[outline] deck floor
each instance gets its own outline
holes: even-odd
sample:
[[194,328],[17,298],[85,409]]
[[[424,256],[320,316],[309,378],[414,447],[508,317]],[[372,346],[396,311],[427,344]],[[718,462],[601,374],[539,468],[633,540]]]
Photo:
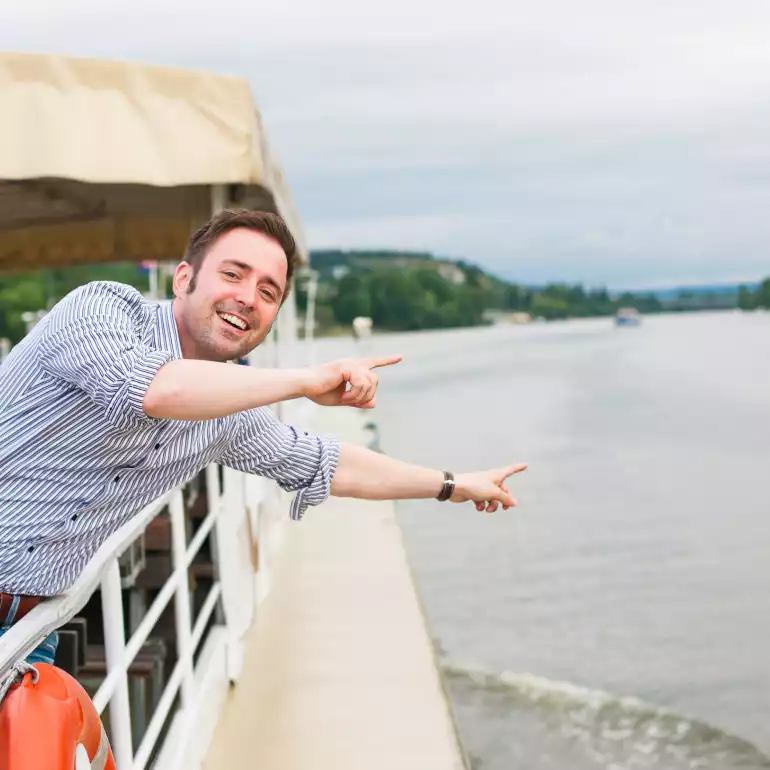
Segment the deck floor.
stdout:
[[[392,504],[333,499],[308,512],[302,523],[289,525],[289,533],[276,564],[272,591],[258,609],[258,618],[250,630],[242,678],[229,694],[204,765],[205,770],[240,768],[275,770],[462,770],[465,766],[435,662],[432,647],[410,572]],[[363,441],[363,413],[352,410],[322,410],[314,427],[349,441]]]

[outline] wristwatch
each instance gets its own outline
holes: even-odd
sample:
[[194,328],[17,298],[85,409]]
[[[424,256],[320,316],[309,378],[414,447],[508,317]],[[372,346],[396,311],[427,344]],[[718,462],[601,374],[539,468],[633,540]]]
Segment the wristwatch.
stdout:
[[455,482],[454,475],[448,471],[444,471],[444,483],[442,488],[436,499],[440,501],[445,501],[449,500],[453,493],[455,488]]

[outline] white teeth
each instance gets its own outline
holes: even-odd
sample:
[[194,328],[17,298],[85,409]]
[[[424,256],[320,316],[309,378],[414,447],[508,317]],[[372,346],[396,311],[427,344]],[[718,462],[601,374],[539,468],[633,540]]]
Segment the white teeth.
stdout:
[[246,323],[236,316],[230,314],[224,313],[219,313],[220,317],[242,330],[246,330],[247,326]]

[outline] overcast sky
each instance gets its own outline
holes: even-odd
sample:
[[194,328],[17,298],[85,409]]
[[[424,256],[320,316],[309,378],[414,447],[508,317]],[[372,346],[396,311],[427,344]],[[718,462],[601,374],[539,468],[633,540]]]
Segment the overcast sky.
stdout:
[[383,247],[424,250],[474,261],[503,276],[531,283],[560,280],[622,288],[759,279],[770,274],[770,8],[768,0],[541,0],[525,3],[479,0],[392,0],[368,4],[359,0],[254,0],[250,3],[126,0],[1,0],[0,49],[108,57],[216,70],[248,77],[291,187],[312,247]]

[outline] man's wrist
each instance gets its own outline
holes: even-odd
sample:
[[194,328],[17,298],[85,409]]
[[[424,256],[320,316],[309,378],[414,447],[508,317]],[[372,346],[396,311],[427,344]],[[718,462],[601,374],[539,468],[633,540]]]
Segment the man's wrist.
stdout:
[[450,471],[442,471],[442,485],[440,490],[436,497],[436,499],[442,502],[450,499],[454,493],[455,487],[455,477]]
[[290,381],[290,389],[292,394],[291,398],[298,398],[307,397],[310,390],[311,370],[306,367],[289,371]]

